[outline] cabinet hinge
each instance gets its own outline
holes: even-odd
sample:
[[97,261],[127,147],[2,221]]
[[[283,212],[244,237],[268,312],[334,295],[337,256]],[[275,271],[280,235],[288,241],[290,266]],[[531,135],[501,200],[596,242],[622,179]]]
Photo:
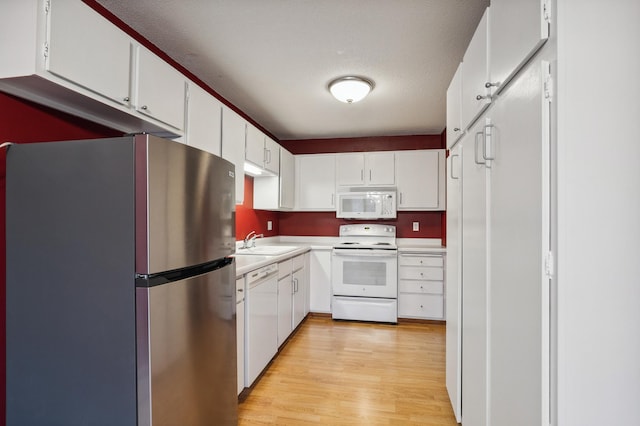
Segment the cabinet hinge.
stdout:
[[543,19],[548,23],[552,22],[551,21],[551,0],[544,0],[543,5]]
[[43,55],[46,59],[49,55],[49,47],[48,42],[44,42],[43,47]]
[[555,267],[554,262],[554,258],[553,253],[550,251],[546,253],[544,263],[545,274],[547,278],[552,279],[554,275]]
[[554,93],[554,83],[550,70],[545,70],[544,85],[544,98],[550,102],[552,102]]

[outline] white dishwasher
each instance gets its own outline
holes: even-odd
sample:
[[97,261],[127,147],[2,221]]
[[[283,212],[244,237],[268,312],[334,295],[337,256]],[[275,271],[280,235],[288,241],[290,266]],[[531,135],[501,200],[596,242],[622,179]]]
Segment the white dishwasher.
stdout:
[[246,358],[245,362],[246,368],[245,386],[250,387],[277,352],[278,308],[277,304],[278,264],[272,264],[247,274],[246,317],[247,321],[246,328]]

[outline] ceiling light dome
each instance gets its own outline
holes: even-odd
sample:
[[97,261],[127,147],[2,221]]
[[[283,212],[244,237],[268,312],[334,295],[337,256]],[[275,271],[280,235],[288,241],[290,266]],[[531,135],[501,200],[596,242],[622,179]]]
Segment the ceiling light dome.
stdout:
[[347,76],[336,79],[329,83],[329,90],[336,99],[342,102],[351,104],[359,101],[365,98],[372,89],[373,87],[373,83],[366,79],[359,77],[351,76]]

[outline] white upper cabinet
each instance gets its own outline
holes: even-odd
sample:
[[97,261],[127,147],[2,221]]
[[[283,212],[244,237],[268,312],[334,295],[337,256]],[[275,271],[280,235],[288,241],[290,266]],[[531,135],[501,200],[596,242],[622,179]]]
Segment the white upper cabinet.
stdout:
[[509,82],[528,60],[536,53],[549,37],[549,29],[550,11],[549,0],[492,0],[491,7],[487,8],[464,55],[462,71],[462,130],[469,128],[497,95],[507,86]]
[[549,37],[549,27],[550,11],[549,0],[492,0],[489,25],[489,64],[491,83],[497,85],[495,93],[499,93],[524,64],[533,56]]
[[223,158],[235,164],[235,181],[236,203],[242,203],[244,199],[244,169],[245,149],[246,127],[246,122],[242,117],[225,105],[222,106],[222,145],[221,150]]
[[462,72],[463,64],[461,63],[458,67],[451,81],[447,91],[446,99],[447,103],[446,108],[447,119],[446,128],[446,134],[447,148],[451,148],[460,138],[464,134],[464,130],[462,124],[461,110],[462,92]]
[[221,102],[201,88],[193,83],[189,83],[188,88],[187,120],[186,139],[187,144],[221,157],[222,113],[222,106]]
[[53,0],[48,15],[48,33],[46,69],[56,75],[115,102],[128,105],[130,100],[130,74],[131,42],[127,35],[93,10],[75,1],[63,0]]
[[[33,0],[29,1],[0,1],[0,40],[7,41],[0,44],[0,90],[127,133],[145,132],[168,138],[184,137],[185,101],[185,78],[168,64],[141,47],[139,43],[83,2],[75,0]],[[146,51],[138,58],[138,52]]]
[[316,154],[314,155],[297,155],[295,158],[295,172],[296,176],[295,183],[295,197],[297,210],[335,211],[335,194],[336,154]]
[[397,205],[398,210],[445,210],[445,150],[419,150],[417,151],[396,151],[395,155],[396,161],[396,176],[398,196]]
[[384,151],[379,152],[353,153],[342,153],[336,154],[336,182],[339,187],[357,186],[361,185],[378,186],[395,185],[395,171],[394,152]]
[[279,174],[280,168],[280,145],[268,136],[265,136],[265,157],[264,168],[268,171],[275,174]]
[[186,79],[181,73],[142,46],[138,46],[137,63],[135,109],[140,112],[180,130],[184,128],[185,100]]
[[491,87],[485,87],[489,81],[488,58],[488,34],[489,8],[487,8],[468,46],[463,58],[462,77],[462,100],[461,104],[462,110],[462,124],[461,128],[465,129],[474,122],[477,117],[485,110],[491,101]]
[[251,123],[247,123],[246,137],[245,160],[252,163],[260,168],[264,168],[265,154],[265,135]]
[[293,209],[295,197],[295,159],[293,154],[283,148],[280,148],[280,176],[279,174],[280,197],[279,195],[281,209]]
[[279,149],[280,157],[279,161],[280,167],[280,172],[278,176],[256,176],[254,179],[254,186],[253,203],[254,209],[267,210],[290,210],[294,208],[295,185],[295,160],[293,154],[281,147]]
[[279,173],[279,164],[280,158],[279,153],[280,147],[274,140],[267,136],[253,125],[249,123],[247,125],[247,135],[245,159],[261,169],[276,175]]

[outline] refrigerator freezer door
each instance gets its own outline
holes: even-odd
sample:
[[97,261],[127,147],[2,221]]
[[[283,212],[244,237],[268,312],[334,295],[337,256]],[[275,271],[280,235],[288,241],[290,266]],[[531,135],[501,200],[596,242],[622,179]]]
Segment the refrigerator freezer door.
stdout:
[[138,426],[163,426],[182,425],[202,426],[214,424],[237,424],[237,409],[235,287],[235,269],[230,265],[205,274],[182,280],[147,288],[142,287],[136,288],[138,379]]
[[119,139],[11,145],[7,160],[6,238],[7,261],[6,312],[6,354],[7,426],[72,425],[89,424],[93,426],[136,425],[136,356],[134,270],[134,197],[132,144]]
[[224,257],[233,253],[235,249],[235,217],[234,166],[230,162],[192,147],[148,135],[137,135],[135,139],[136,171],[136,272],[140,274],[151,274],[199,264]]

